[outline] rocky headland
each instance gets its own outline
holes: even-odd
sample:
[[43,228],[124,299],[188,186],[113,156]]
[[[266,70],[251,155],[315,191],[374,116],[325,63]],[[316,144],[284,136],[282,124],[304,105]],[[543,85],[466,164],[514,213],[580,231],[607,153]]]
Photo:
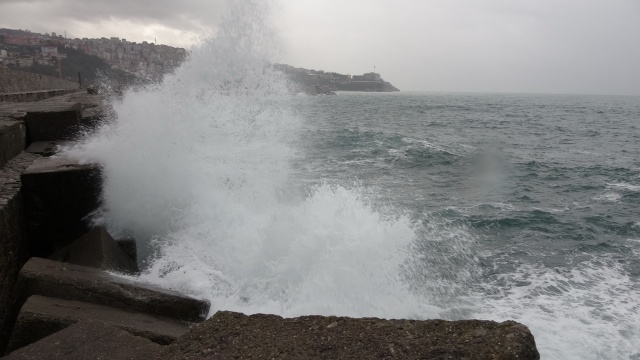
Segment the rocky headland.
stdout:
[[297,68],[289,65],[281,64],[275,64],[274,67],[285,74],[290,81],[292,91],[297,92],[303,92],[314,95],[321,94],[330,94],[328,92],[343,91],[382,92],[390,92],[401,91],[385,80],[378,73],[372,72],[361,75],[348,75],[331,72],[326,72],[322,70],[313,70],[302,68]]

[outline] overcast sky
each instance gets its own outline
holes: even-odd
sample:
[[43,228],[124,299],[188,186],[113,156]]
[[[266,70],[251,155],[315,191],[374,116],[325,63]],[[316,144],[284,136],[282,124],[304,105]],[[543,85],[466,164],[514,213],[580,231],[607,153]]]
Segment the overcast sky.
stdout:
[[[273,15],[284,46],[279,60],[295,66],[354,74],[375,70],[402,90],[491,92],[591,93],[598,94],[640,94],[640,0],[321,0],[279,0]],[[159,43],[188,47],[203,35],[213,32],[225,2],[217,0],[21,0],[0,0],[0,27],[20,28],[40,32],[66,33],[72,37],[123,37],[133,41],[153,41],[156,36]]]

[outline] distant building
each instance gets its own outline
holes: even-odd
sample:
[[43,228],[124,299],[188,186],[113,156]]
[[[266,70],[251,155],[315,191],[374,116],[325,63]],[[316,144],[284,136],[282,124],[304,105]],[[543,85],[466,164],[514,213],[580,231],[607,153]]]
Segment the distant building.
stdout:
[[372,72],[368,73],[366,73],[362,75],[355,75],[352,77],[352,81],[375,81],[379,82],[382,81],[380,74]]
[[[57,51],[61,46],[65,49],[72,49],[81,51],[87,54],[100,57],[112,67],[132,73],[138,72],[142,69],[147,69],[155,75],[160,75],[172,71],[185,60],[188,52],[184,49],[161,45],[146,41],[140,43],[132,42],[114,37],[90,38],[67,38],[55,33],[47,34],[40,34],[25,32],[17,32],[16,36],[5,33],[0,34],[0,47],[5,45],[6,53],[0,53],[0,58],[5,66],[28,67],[33,63],[52,66],[52,58],[65,58],[67,54]],[[16,49],[16,46],[28,46],[30,49]]]
[[42,46],[41,49],[42,54],[44,57],[57,56],[58,54],[58,48],[55,46]]

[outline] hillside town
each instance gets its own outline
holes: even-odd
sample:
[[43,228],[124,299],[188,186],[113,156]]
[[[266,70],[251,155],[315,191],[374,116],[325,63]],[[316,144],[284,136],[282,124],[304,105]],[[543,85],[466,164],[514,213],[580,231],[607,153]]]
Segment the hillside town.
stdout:
[[116,37],[95,39],[83,38],[68,38],[55,32],[43,34],[33,33],[28,31],[5,29],[0,29],[0,66],[20,68],[29,68],[35,64],[55,67],[68,56],[60,49],[71,49],[81,51],[89,55],[94,55],[105,61],[111,68],[131,73],[165,74],[173,71],[185,58],[187,53],[185,49],[168,46],[145,41],[141,43],[127,41]]
[[[115,37],[94,39],[84,38],[69,38],[65,35],[54,33],[39,34],[26,30],[0,29],[0,67],[5,67],[82,82],[80,78],[95,83],[99,72],[110,72],[111,78],[121,78],[132,77],[152,79],[160,79],[163,75],[173,72],[186,58],[188,52],[184,49],[145,41],[138,43]],[[384,81],[378,73],[371,72],[360,75],[349,75],[295,67],[283,64],[274,64],[275,68],[285,73],[291,81],[292,91],[313,94],[331,94],[337,91],[367,91],[380,92],[399,91],[393,85]]]

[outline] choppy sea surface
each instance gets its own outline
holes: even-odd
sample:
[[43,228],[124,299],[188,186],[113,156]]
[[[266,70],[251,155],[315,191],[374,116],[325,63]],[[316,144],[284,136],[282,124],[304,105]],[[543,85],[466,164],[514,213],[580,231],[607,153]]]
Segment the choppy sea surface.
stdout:
[[531,327],[544,359],[595,358],[607,359],[640,358],[640,127],[640,97],[607,96],[506,94],[399,93],[344,93],[337,96],[301,97],[296,109],[306,120],[302,139],[304,156],[296,162],[296,179],[301,182],[339,184],[369,194],[374,206],[400,209],[421,226],[420,244],[415,248],[421,256],[424,285],[417,281],[413,285],[439,294],[429,299],[443,310],[442,317],[461,318],[515,319]]

